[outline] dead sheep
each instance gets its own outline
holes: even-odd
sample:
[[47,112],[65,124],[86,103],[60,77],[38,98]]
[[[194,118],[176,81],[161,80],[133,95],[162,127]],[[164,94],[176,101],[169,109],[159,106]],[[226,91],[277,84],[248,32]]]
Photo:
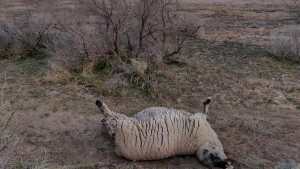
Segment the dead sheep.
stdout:
[[96,104],[105,117],[104,122],[109,134],[114,138],[116,149],[115,147],[115,152],[120,156],[133,161],[150,160],[157,160],[166,158],[177,155],[196,155],[200,162],[209,167],[217,167],[225,169],[232,169],[233,167],[230,160],[227,157],[224,152],[223,146],[214,130],[211,127],[207,120],[208,108],[211,99],[207,99],[204,103],[204,112],[194,114],[181,110],[173,109],[162,107],[154,107],[145,109],[131,117],[110,110],[104,102],[97,100]]

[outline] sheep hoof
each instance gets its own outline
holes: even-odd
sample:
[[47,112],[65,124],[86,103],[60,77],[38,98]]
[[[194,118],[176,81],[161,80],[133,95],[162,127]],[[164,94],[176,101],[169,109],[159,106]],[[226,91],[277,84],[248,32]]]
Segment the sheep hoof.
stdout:
[[96,100],[96,104],[100,109],[103,105],[102,102],[100,100]]
[[203,103],[204,105],[208,105],[211,101],[211,97],[208,97]]
[[99,109],[101,112],[102,113],[104,113],[104,105],[102,101],[98,100],[96,100],[96,104]]

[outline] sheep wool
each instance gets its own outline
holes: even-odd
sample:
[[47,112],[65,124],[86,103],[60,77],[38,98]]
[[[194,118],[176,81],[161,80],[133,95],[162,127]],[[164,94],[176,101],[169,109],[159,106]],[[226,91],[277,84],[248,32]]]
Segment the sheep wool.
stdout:
[[177,155],[188,155],[196,153],[198,148],[202,143],[213,142],[223,150],[222,146],[215,132],[211,129],[210,125],[206,122],[204,115],[195,115],[190,117],[178,116],[172,116],[169,118],[165,117],[161,119],[152,119],[145,121],[141,121],[134,119],[119,120],[115,133],[115,141],[117,154],[131,160],[137,161],[138,160],[154,160],[161,159]]
[[195,154],[202,163],[210,167],[218,167],[226,169],[232,169],[233,167],[230,160],[228,160],[224,152],[223,146],[214,130],[211,127],[207,119],[209,99],[204,102],[204,109],[203,113],[198,113],[194,114],[181,110],[162,107],[154,107],[145,109],[137,113],[132,117],[127,116],[110,110],[106,104],[98,100],[95,103],[104,114],[104,122],[109,134],[114,138],[116,148],[115,149],[117,155],[133,161],[148,160],[156,160],[166,158],[177,155],[190,155]]

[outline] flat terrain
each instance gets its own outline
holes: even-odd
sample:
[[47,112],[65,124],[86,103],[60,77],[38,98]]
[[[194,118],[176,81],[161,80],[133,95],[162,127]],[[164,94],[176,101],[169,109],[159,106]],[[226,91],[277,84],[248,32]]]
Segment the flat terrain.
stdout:
[[[126,90],[117,95],[106,95],[105,99],[107,103],[113,110],[130,115],[146,107],[159,105],[184,109],[188,111],[195,112],[202,110],[202,100],[211,95],[213,99],[209,120],[221,139],[228,155],[236,161],[236,168],[247,169],[271,169],[282,160],[291,159],[300,162],[300,65],[292,62],[278,60],[271,57],[267,51],[272,31],[281,29],[286,26],[297,25],[298,18],[290,14],[283,1],[267,0],[262,1],[256,0],[249,1],[233,0],[190,0],[185,2],[182,12],[186,13],[187,17],[202,25],[199,35],[201,39],[189,42],[188,46],[189,50],[177,57],[183,65],[167,65],[159,68],[162,76],[158,79],[156,89],[159,94],[156,98],[150,98],[142,94]],[[102,169],[106,168],[167,169],[195,169],[204,168],[195,157],[183,156],[158,161],[144,162],[130,162],[116,156],[112,140],[104,133],[100,122],[102,118],[94,104],[96,98],[103,94],[92,85],[75,81],[61,83],[48,81],[45,77],[47,70],[45,61],[28,60],[19,63],[3,59],[0,63],[0,122],[12,117],[6,131],[0,131],[5,136],[0,145],[0,169],[2,164],[8,163],[11,168],[24,168],[28,166],[39,168],[59,168]],[[66,15],[77,10],[76,0],[53,1],[49,4],[46,0],[35,3],[29,0],[0,0],[0,23],[11,22],[15,18],[20,18],[27,12],[33,12],[37,16],[45,16],[52,18],[50,7]],[[1,147],[5,143],[6,147]]]

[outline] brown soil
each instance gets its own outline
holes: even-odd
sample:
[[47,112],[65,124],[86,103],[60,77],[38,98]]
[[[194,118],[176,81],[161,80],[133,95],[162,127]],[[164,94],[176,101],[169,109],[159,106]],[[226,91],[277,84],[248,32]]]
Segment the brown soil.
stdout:
[[[283,26],[296,24],[297,18],[290,16],[286,7],[279,1],[263,1],[219,0],[213,1],[203,0],[199,1],[191,0],[184,7],[183,11],[192,19],[202,24],[201,40],[190,42],[188,52],[178,58],[185,64],[179,66],[169,65],[161,68],[162,77],[157,88],[160,96],[155,100],[141,94],[132,94],[130,91],[120,96],[106,96],[105,101],[116,111],[132,114],[146,107],[160,105],[185,109],[192,112],[202,110],[201,102],[208,96],[212,96],[214,101],[211,108],[210,121],[221,139],[228,155],[236,161],[236,168],[248,169],[265,168],[272,168],[279,162],[285,159],[293,159],[300,162],[300,70],[299,64],[283,61],[279,61],[271,57],[265,49],[269,42],[270,32]],[[185,156],[156,161],[144,162],[130,162],[115,155],[112,140],[104,133],[100,122],[102,118],[94,104],[96,98],[102,94],[92,87],[74,82],[62,83],[56,83],[45,80],[43,70],[29,69],[33,66],[40,66],[30,62],[26,64],[3,60],[0,63],[0,85],[5,87],[1,90],[0,122],[5,121],[11,113],[15,113],[6,131],[1,134],[6,135],[0,145],[0,168],[2,163],[9,163],[9,168],[27,166],[39,168],[58,168],[63,166],[67,168],[97,169],[112,168],[131,168],[144,169],[148,168],[167,169],[185,169],[204,168],[195,157]],[[33,8],[30,1],[12,0],[14,1],[2,0],[0,8],[0,21],[7,21],[11,17]],[[55,5],[68,9],[72,7],[72,1],[64,1],[63,5]],[[1,145],[5,142],[7,146],[1,152]]]

